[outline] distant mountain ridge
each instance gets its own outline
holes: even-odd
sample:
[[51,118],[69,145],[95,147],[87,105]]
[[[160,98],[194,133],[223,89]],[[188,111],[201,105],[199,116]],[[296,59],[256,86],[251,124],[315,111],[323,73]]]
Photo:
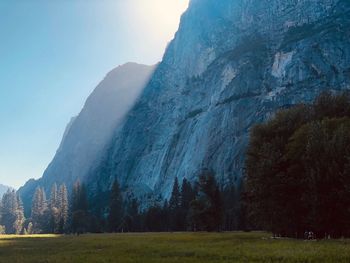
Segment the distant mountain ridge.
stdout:
[[8,189],[12,189],[14,188],[1,184],[0,185],[0,199],[2,197],[4,193],[6,193]]

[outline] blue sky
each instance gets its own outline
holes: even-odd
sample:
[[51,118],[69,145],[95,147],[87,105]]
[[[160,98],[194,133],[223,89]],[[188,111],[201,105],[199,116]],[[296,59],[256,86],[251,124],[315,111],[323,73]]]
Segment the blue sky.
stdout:
[[66,125],[71,117],[79,113],[87,97],[94,88],[112,68],[129,61],[150,64],[154,64],[160,60],[167,44],[172,38],[178,26],[180,16],[188,4],[188,0],[35,0],[0,0],[0,174],[0,183],[20,187],[27,179],[40,177],[52,158],[59,144]]

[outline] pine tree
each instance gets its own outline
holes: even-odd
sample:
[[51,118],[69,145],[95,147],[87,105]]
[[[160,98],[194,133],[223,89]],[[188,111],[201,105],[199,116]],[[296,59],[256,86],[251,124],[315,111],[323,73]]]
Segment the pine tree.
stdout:
[[165,223],[163,219],[164,213],[162,208],[157,202],[150,207],[149,207],[147,211],[144,212],[144,217],[145,231],[157,232],[161,232],[167,230],[166,227],[166,221]]
[[181,190],[181,201],[180,210],[181,210],[180,214],[181,230],[187,230],[190,224],[189,224],[188,220],[188,216],[191,202],[195,199],[195,192],[191,185],[191,183],[185,178],[184,178],[182,183]]
[[1,226],[2,224],[5,228],[7,234],[15,234],[15,230],[13,226],[13,222],[14,223],[16,219],[15,214],[16,204],[16,200],[14,197],[13,191],[9,190],[3,195],[2,199],[1,222]]
[[67,231],[68,229],[68,221],[69,205],[67,188],[65,184],[62,184],[59,189],[58,196],[58,206],[60,211],[59,222],[59,233],[63,233]]
[[2,225],[5,230],[7,234],[21,234],[22,232],[24,222],[25,218],[24,217],[23,206],[20,199],[19,198],[14,190],[8,190],[3,196],[1,203],[1,217],[0,215],[1,220],[0,225]]
[[170,225],[170,229],[173,231],[177,231],[181,230],[182,221],[180,208],[181,206],[181,197],[178,180],[176,176],[175,178],[171,196],[169,202],[169,211]]
[[58,192],[57,185],[58,184],[54,183],[51,189],[50,202],[50,207],[53,208],[51,207],[56,207],[56,209],[59,205],[58,200],[59,202],[58,197]]
[[223,192],[223,196],[224,216],[224,230],[226,231],[230,231],[237,230],[238,226],[239,212],[238,200],[238,196],[236,192],[236,188],[234,184],[232,182],[230,185],[225,188],[222,192]]
[[50,231],[53,233],[58,233],[59,229],[59,222],[60,210],[58,200],[58,194],[57,185],[58,184],[54,183],[51,190],[50,201],[49,207],[50,211]]
[[73,187],[72,208],[72,230],[73,232],[78,234],[83,233],[87,231],[89,226],[89,222],[88,205],[86,189],[84,184],[80,184],[80,183],[78,180]]
[[132,198],[131,201],[128,202],[127,210],[125,218],[125,222],[127,227],[126,231],[133,232],[141,231],[141,219],[139,211],[139,204],[136,198]]
[[73,189],[72,208],[73,211],[81,210],[87,212],[88,208],[87,194],[86,191],[85,185],[80,183],[78,180],[74,185]]
[[171,228],[170,212],[168,200],[165,200],[165,201],[162,208],[162,217],[164,224],[164,229],[165,231],[169,231]]
[[191,220],[195,226],[196,230],[201,230],[212,231],[219,230],[222,222],[222,217],[223,211],[221,193],[216,181],[214,172],[210,170],[205,169],[200,172],[198,185],[199,191],[197,198],[191,203]]
[[112,232],[116,232],[121,231],[121,226],[123,219],[124,214],[123,213],[123,200],[122,195],[119,184],[116,180],[113,184],[111,191],[110,198],[109,210],[108,221],[109,230]]
[[33,232],[36,233],[43,233],[48,232],[49,224],[49,211],[46,198],[45,191],[40,187],[38,187],[35,192],[33,199],[32,206],[32,210],[31,217],[33,225]]
[[179,208],[181,204],[180,190],[179,187],[178,179],[176,176],[175,178],[172,191],[171,197],[169,201],[169,207],[171,210],[175,210]]
[[15,215],[16,213],[16,219],[14,223],[14,225],[15,233],[18,234],[22,233],[24,229],[24,224],[25,220],[23,203],[19,196],[16,194],[17,201]]

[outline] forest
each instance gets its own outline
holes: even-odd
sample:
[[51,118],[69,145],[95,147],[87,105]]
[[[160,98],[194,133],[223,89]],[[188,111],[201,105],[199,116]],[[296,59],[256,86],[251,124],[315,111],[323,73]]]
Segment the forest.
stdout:
[[248,216],[255,228],[270,231],[277,235],[301,238],[306,231],[311,231],[319,238],[337,238],[350,236],[350,118],[350,93],[346,93],[335,95],[328,92],[321,94],[312,105],[298,105],[281,111],[274,117],[265,123],[255,126],[251,133],[250,143],[247,152],[244,188],[244,198],[248,212]]
[[90,208],[88,196],[85,185],[78,181],[74,184],[70,199],[67,188],[64,184],[58,187],[55,183],[52,187],[49,198],[46,198],[45,189],[38,187],[35,192],[32,202],[31,213],[29,217],[25,218],[24,211],[21,199],[14,190],[9,190],[2,198],[0,210],[0,234],[18,234],[73,233],[80,234],[88,232],[92,233],[113,232],[152,232],[195,231],[230,231],[239,229],[239,222],[237,216],[239,208],[239,194],[234,186],[222,188],[217,184],[214,172],[204,168],[199,174],[197,182],[193,185],[184,178],[180,186],[177,178],[175,179],[170,199],[164,202],[157,200],[147,208],[142,209],[139,201],[135,198],[126,198],[118,182],[115,181],[110,191],[108,208],[104,212],[97,214]]

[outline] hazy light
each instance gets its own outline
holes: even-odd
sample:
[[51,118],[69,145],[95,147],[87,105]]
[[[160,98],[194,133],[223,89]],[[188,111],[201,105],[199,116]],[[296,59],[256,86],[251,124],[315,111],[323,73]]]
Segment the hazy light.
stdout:
[[[164,50],[168,42],[172,40],[176,31],[177,31],[182,13],[187,9],[190,0],[128,0],[127,3],[123,3],[125,12],[120,19],[120,23],[124,24],[127,35],[134,41],[130,41],[130,45],[135,47],[135,51],[143,53],[146,58],[148,53],[152,53],[156,49]],[[144,48],[140,49],[139,44],[142,44]]]
[[16,187],[21,186],[27,179],[41,177],[59,146],[65,126],[72,116],[77,115],[91,91],[103,78],[108,71],[119,65],[130,61],[147,64],[154,64],[160,60],[167,44],[173,37],[178,27],[181,15],[188,6],[189,0],[68,0],[57,1],[37,0],[28,1],[18,0],[0,1],[0,37],[0,51],[1,63],[6,66],[0,68],[0,122],[3,128],[0,133],[0,183]]
[[163,32],[167,32],[169,34],[173,34],[178,26],[181,14],[185,11],[188,6],[188,0],[138,0],[134,10],[132,10],[138,19],[137,24],[144,28],[148,28],[152,34],[163,34]]

